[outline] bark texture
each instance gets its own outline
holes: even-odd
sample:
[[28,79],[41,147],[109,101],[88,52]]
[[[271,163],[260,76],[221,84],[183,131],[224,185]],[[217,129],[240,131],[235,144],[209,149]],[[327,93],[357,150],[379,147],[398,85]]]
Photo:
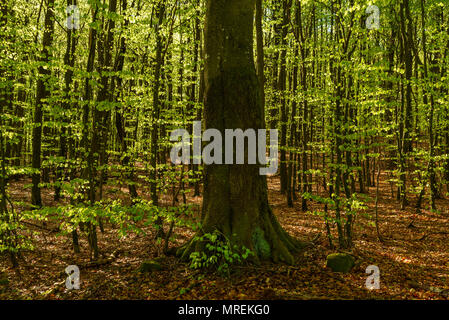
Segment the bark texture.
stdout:
[[[264,129],[265,125],[262,96],[253,58],[253,27],[255,0],[208,0],[207,7],[205,33],[205,83],[204,112],[206,128],[218,129],[224,138],[225,129]],[[259,174],[259,165],[212,165],[205,166],[205,173],[202,228],[199,235],[219,230],[233,245],[244,246],[256,253],[255,261],[265,260],[282,261],[288,263],[294,263],[293,253],[301,249],[301,243],[287,234],[279,224],[268,203],[266,177]],[[204,243],[193,240],[177,252],[186,261],[192,252],[203,250]]]

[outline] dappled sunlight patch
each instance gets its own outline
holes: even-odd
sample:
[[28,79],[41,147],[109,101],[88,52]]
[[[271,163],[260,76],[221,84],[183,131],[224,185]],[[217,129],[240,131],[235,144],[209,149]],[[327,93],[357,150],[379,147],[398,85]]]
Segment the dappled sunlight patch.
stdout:
[[[441,295],[424,289],[412,288],[408,285],[408,279],[437,288],[448,288],[449,270],[449,243],[447,235],[429,233],[446,230],[449,223],[449,216],[428,212],[418,215],[412,210],[400,211],[396,201],[387,201],[382,206],[380,213],[380,227],[387,242],[379,243],[370,216],[361,215],[356,223],[353,253],[358,259],[352,273],[341,275],[333,273],[325,268],[326,255],[332,252],[328,245],[322,218],[300,210],[300,203],[295,203],[294,208],[288,208],[279,190],[279,177],[269,177],[269,199],[280,222],[289,233],[302,240],[311,239],[321,233],[315,245],[297,256],[297,264],[293,266],[267,264],[236,268],[227,279],[212,273],[204,276],[173,257],[166,257],[161,264],[162,270],[154,272],[150,275],[135,273],[143,261],[161,256],[161,246],[153,241],[155,231],[149,226],[144,228],[147,235],[130,233],[120,237],[117,229],[106,223],[104,234],[98,233],[101,254],[107,257],[115,252],[117,257],[107,264],[101,266],[82,269],[81,290],[67,291],[62,283],[65,279],[64,268],[70,264],[84,265],[89,261],[88,244],[84,238],[80,238],[81,254],[72,255],[70,238],[57,236],[52,230],[56,227],[50,223],[44,229],[35,227],[36,234],[34,240],[35,251],[24,252],[27,265],[21,266],[23,278],[19,279],[9,268],[7,261],[1,257],[0,268],[8,271],[12,284],[8,296],[13,297],[29,297],[51,299],[256,299],[421,299],[441,299]],[[365,287],[365,268],[371,264],[379,266],[381,277],[381,290],[368,291]],[[179,246],[193,237],[194,231],[188,227],[176,226],[173,231],[177,235],[171,246]],[[16,200],[26,201],[30,196],[29,189],[23,189],[23,185],[30,181],[11,182],[11,192]],[[57,205],[53,201],[51,191],[43,190],[45,205]],[[193,197],[193,193],[187,193],[187,203],[201,205],[201,197]],[[309,211],[322,209],[320,204],[310,202]],[[368,212],[372,217],[373,203],[367,202]],[[439,206],[449,205],[448,200],[440,200]],[[407,228],[411,221],[416,228]],[[123,195],[111,193],[108,197]],[[425,234],[429,234],[424,239],[418,240]],[[169,204],[169,199],[161,199]],[[198,206],[197,215],[202,210]],[[388,200],[388,192],[384,194]]]

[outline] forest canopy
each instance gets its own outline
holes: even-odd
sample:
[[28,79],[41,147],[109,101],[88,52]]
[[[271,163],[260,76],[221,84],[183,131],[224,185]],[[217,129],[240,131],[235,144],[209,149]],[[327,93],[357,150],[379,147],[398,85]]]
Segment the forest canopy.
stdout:
[[[212,271],[215,276],[237,276],[251,283],[247,268],[287,268],[278,283],[303,283],[302,274],[331,274],[328,256],[337,253],[350,256],[349,272],[361,271],[356,289],[349,278],[342,279],[347,293],[309,292],[290,296],[266,284],[255,284],[261,290],[212,294],[213,298],[286,298],[347,297],[368,296],[435,299],[448,297],[449,220],[449,3],[445,0],[98,0],[0,0],[0,279],[14,279],[3,288],[0,280],[0,298],[31,296],[73,298],[63,285],[52,286],[66,267],[75,264],[82,269],[105,268],[112,274],[114,267],[154,274],[170,265],[176,279],[182,278],[180,269]],[[264,130],[266,140],[241,139],[246,161],[257,151],[248,163],[231,163],[239,143],[225,145],[225,131]],[[34,291],[13,270],[32,268],[35,263],[49,274],[45,293]],[[364,288],[365,268],[371,264],[387,270],[389,282],[377,294]],[[192,285],[152,290],[158,298],[210,297],[195,285],[206,279]],[[223,148],[228,154],[218,161],[197,161],[207,152],[213,160],[221,157],[211,148],[213,134],[200,136],[208,129],[223,136]],[[170,136],[178,130],[193,137],[175,152],[183,151],[182,161],[172,161],[175,142]],[[277,173],[260,175],[265,150],[269,159],[279,164]],[[123,297],[104,288],[97,293],[84,291],[82,298]],[[134,291],[125,297],[142,298],[142,291]],[[101,281],[90,275],[84,284]]]

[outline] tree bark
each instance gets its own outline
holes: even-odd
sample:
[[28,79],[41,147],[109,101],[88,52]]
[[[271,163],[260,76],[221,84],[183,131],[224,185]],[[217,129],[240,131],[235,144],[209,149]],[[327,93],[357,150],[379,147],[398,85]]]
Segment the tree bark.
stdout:
[[[66,49],[64,57],[64,64],[67,69],[66,69],[64,77],[64,100],[62,104],[64,110],[68,111],[72,102],[70,102],[71,98],[70,91],[73,80],[73,69],[75,62],[75,52],[77,40],[76,37],[75,30],[69,29],[67,31],[67,38]],[[64,162],[67,160],[67,125],[69,121],[68,117],[64,113],[62,122],[63,122],[60,133],[60,142],[59,155]],[[57,170],[57,180],[59,183],[63,183],[63,166],[64,165],[60,164]],[[61,198],[61,185],[57,184],[55,190],[54,200],[57,201]],[[73,5],[77,5],[77,0],[67,0],[67,6]]]
[[281,43],[280,66],[278,77],[277,89],[279,90],[280,98],[280,119],[281,121],[280,126],[281,130],[280,155],[280,177],[281,193],[286,195],[287,189],[287,166],[286,155],[287,133],[287,123],[288,119],[287,116],[288,112],[287,108],[286,85],[287,75],[286,60],[287,50],[286,48],[288,28],[290,19],[290,14],[291,0],[283,0],[283,15],[282,22]]
[[[41,152],[42,138],[43,116],[43,106],[50,93],[47,87],[46,83],[51,74],[50,69],[41,65],[39,68],[39,77],[37,83],[33,133],[32,166],[35,171],[32,176],[32,203],[34,206],[41,207],[42,205],[41,191],[39,185],[41,178]],[[41,56],[40,61],[45,64],[49,62],[50,58],[49,50],[53,42],[54,24],[55,21],[53,7],[54,9],[54,0],[48,0],[47,11],[45,17],[45,28],[43,38]]]
[[[208,0],[207,7],[205,33],[205,128],[216,128],[224,135],[225,129],[265,129],[260,88],[255,68],[253,54],[253,25],[255,0],[244,1],[234,0]],[[198,235],[220,231],[233,245],[244,246],[255,253],[254,261],[269,260],[294,263],[293,253],[300,249],[301,243],[288,235],[279,224],[268,203],[266,177],[259,175],[259,165],[222,165],[213,164],[205,166],[205,174],[202,227]],[[203,251],[204,243],[193,239],[177,251],[183,260],[187,260],[193,251]]]

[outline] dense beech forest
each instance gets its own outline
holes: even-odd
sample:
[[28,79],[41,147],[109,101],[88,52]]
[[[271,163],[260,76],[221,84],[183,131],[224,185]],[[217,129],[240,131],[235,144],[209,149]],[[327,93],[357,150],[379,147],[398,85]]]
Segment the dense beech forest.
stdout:
[[[0,299],[448,299],[449,290],[449,2],[443,0],[11,0],[0,0]],[[196,137],[195,123],[224,136],[227,129],[265,129],[278,134],[278,172],[264,176],[258,171],[265,163],[230,164],[214,151],[214,164],[195,160],[195,151],[208,150],[207,137],[183,148],[184,162],[172,162],[173,132],[180,129]],[[79,278],[74,282],[66,281],[73,271]],[[238,151],[231,144],[230,157]],[[250,153],[249,137],[245,150]]]

